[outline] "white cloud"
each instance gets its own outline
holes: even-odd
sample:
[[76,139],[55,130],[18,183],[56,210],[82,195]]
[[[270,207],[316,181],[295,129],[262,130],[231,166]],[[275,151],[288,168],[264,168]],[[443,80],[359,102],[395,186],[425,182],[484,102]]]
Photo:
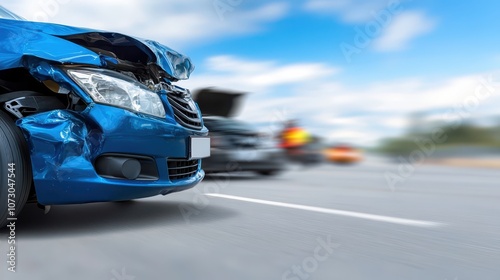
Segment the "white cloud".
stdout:
[[370,37],[371,30],[381,30],[381,35],[372,35],[378,37],[370,38],[373,42],[374,49],[378,51],[397,51],[407,48],[410,42],[416,38],[432,31],[436,25],[436,21],[427,16],[424,12],[418,11],[408,10],[403,0],[340,0],[336,1],[326,0],[308,0],[305,5],[305,9],[312,12],[326,14],[331,14],[350,24],[355,24]]
[[[240,118],[259,123],[270,123],[269,127],[278,128],[278,123],[289,118],[298,118],[313,133],[327,137],[331,141],[349,142],[360,145],[375,144],[378,139],[403,133],[409,123],[409,115],[416,112],[438,112],[438,120],[447,121],[444,113],[464,105],[465,101],[475,96],[483,78],[488,75],[483,73],[454,77],[438,82],[417,78],[391,80],[375,83],[354,85],[342,83],[335,74],[339,70],[331,65],[313,63],[291,64],[280,64],[270,61],[253,61],[231,56],[217,56],[207,60],[208,73],[195,73],[191,80],[184,82],[180,85],[193,89],[209,86],[215,86],[252,93],[247,96],[244,109]],[[471,118],[490,116],[497,114],[500,101],[500,85],[495,84],[497,92],[479,102],[478,106],[469,112]],[[287,69],[303,69],[302,74],[289,80]],[[293,70],[294,76],[301,71]]]
[[233,35],[252,33],[263,29],[267,23],[279,20],[287,14],[289,6],[286,2],[280,2],[264,3],[254,7],[244,7],[242,3],[222,13],[213,5],[214,1],[180,0],[171,0],[167,1],[159,0],[142,1],[136,0],[127,1],[125,6],[124,1],[112,0],[103,1],[99,0],[73,1],[67,0],[37,1],[35,5],[32,1],[20,0],[4,5],[8,8],[30,20],[37,19],[73,26],[80,26],[123,33],[139,37],[157,40],[170,46],[178,46]]
[[215,56],[206,60],[206,67],[211,73],[203,75],[194,74],[188,82],[191,86],[199,87],[204,86],[215,86],[227,88],[244,89],[247,91],[261,92],[272,87],[285,85],[300,84],[312,79],[317,79],[323,77],[330,76],[340,71],[338,68],[328,66],[321,63],[298,63],[286,65],[281,65],[272,61],[252,61],[239,58],[232,56]]
[[383,126],[399,129],[403,129],[407,128],[409,124],[410,124],[408,119],[406,118],[391,118],[382,121],[382,125],[385,125]]
[[365,22],[373,19],[373,14],[384,9],[386,9],[390,1],[386,0],[315,0],[308,0],[305,4],[305,9],[314,12],[325,14],[332,14],[339,17],[343,21],[351,23],[356,23]]
[[393,20],[384,30],[381,36],[379,37],[373,42],[375,51],[398,51],[407,48],[410,42],[416,38],[432,31],[436,25],[434,20],[430,18],[422,12],[414,11],[407,11],[396,16]]
[[[381,137],[401,132],[407,122],[408,113],[455,107],[474,94],[482,75],[476,74],[452,78],[438,83],[419,78],[383,81],[379,83],[350,85],[341,82],[335,75],[341,70],[337,67],[323,63],[309,62],[283,64],[275,61],[258,61],[225,55],[210,58],[206,60],[205,72],[196,71],[189,81],[183,81],[179,85],[194,89],[209,86],[214,86],[250,92],[246,105],[241,117],[256,122],[278,122],[290,117],[303,119],[305,126],[315,133],[329,137],[335,141],[348,141],[366,145]],[[64,4],[52,10],[56,12],[50,21],[71,25],[84,26],[114,31],[154,39],[173,47],[230,35],[252,33],[263,29],[266,24],[283,18],[289,10],[289,3],[263,3],[251,8],[235,7],[222,21],[210,1],[174,0],[129,1],[124,6],[123,1],[111,0],[106,1],[90,0],[82,2],[64,0]],[[394,17],[380,37],[374,41],[375,49],[381,51],[398,50],[408,46],[413,39],[431,31],[436,23],[422,12],[405,11]],[[340,0],[336,1],[322,0],[308,0],[305,7],[311,11],[332,13],[347,22],[358,24],[373,20],[373,11],[383,11],[389,0]],[[26,0],[20,0],[3,4],[29,19],[45,9],[39,5],[47,1],[34,2]],[[497,94],[481,104],[480,110],[473,111],[472,115],[497,114],[500,98]]]

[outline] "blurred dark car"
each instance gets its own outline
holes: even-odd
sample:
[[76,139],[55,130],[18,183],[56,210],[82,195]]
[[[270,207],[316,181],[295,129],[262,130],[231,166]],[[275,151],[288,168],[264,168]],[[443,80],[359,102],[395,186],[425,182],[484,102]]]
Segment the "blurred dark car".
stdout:
[[276,143],[271,137],[260,133],[248,123],[235,119],[216,116],[204,116],[204,125],[210,130],[209,135],[211,139],[211,156],[202,161],[202,166],[206,173],[243,171],[252,171],[262,175],[270,176],[278,173],[284,169],[286,165],[286,161],[284,151],[277,147]]
[[246,171],[251,171],[263,175],[269,176],[274,175],[285,169],[287,161],[284,151],[278,147],[278,143],[270,136],[262,134],[254,127],[250,123],[232,118],[237,114],[241,104],[241,99],[246,94],[237,92],[210,88],[206,88],[199,91],[194,94],[194,98],[197,102],[202,112],[204,124],[208,129],[211,140],[211,156],[202,161],[202,166],[206,173],[212,173]]

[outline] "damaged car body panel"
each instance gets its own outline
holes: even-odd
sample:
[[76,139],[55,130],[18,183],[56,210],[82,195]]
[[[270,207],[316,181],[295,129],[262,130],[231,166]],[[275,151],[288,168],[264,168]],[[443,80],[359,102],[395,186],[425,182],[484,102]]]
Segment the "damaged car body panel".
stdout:
[[172,85],[175,81],[188,79],[194,67],[189,58],[155,41],[138,39],[122,34],[44,23],[35,23],[17,19],[4,19],[0,18],[0,110],[9,114],[26,139],[29,150],[34,187],[32,199],[43,205],[67,204],[127,200],[180,191],[192,187],[201,181],[205,174],[201,167],[201,159],[207,157],[205,151],[210,149],[208,130],[204,127],[200,111],[188,90]]
[[[193,186],[202,179],[204,173],[200,172],[186,181],[172,182],[168,174],[155,171],[139,176],[134,180],[126,180],[109,176],[102,176],[96,166],[100,156],[117,155],[117,151],[125,151],[129,154],[121,154],[117,156],[140,160],[141,172],[148,171],[144,166],[148,164],[164,170],[169,170],[166,155],[172,158],[186,158],[187,142],[178,139],[188,137],[175,124],[167,125],[153,119],[145,121],[131,112],[120,115],[117,111],[122,109],[97,104],[79,115],[65,110],[56,110],[21,119],[17,122],[27,137],[32,156],[33,176],[37,192],[38,202],[45,205],[106,201],[111,200],[126,200],[179,191]],[[142,131],[142,135],[133,135],[138,131]]]
[[154,41],[137,39],[118,33],[102,32],[88,29],[71,27],[61,25],[13,20],[0,20],[0,33],[5,44],[0,45],[0,53],[2,53],[2,63],[0,63],[0,70],[24,66],[23,57],[32,56],[45,60],[68,64],[78,64],[93,65],[99,67],[111,68],[121,60],[126,61],[136,66],[154,64],[167,73],[170,80],[174,81],[188,79],[194,68],[189,58],[173,50]]

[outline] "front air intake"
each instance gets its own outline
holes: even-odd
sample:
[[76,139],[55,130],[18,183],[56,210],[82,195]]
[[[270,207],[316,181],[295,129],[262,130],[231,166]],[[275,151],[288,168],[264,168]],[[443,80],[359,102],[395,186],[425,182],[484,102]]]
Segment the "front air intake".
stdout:
[[169,177],[171,181],[189,178],[195,176],[198,171],[200,160],[176,160],[170,159],[172,160],[168,160],[168,167]]

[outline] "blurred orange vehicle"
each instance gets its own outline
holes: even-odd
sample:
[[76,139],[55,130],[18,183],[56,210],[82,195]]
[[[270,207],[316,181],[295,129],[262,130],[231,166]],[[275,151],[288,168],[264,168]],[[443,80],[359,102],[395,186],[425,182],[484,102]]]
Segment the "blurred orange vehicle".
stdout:
[[337,146],[332,146],[324,150],[324,152],[326,159],[332,162],[339,163],[355,163],[360,161],[363,159],[362,152],[355,148],[351,147],[347,145],[335,145]]

